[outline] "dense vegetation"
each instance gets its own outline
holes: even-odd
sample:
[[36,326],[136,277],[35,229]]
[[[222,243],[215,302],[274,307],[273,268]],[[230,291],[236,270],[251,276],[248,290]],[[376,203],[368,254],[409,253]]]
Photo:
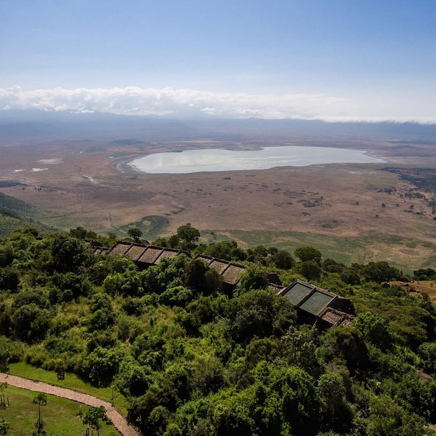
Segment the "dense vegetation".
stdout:
[[436,170],[429,168],[384,168],[384,170],[393,173],[398,174],[401,179],[407,181],[421,189],[425,190],[426,192],[435,193],[436,191]]
[[[23,361],[48,370],[55,370],[61,366],[98,386],[115,385],[129,399],[128,418],[147,435],[239,435],[410,435],[433,434],[427,424],[436,423],[436,310],[427,296],[414,297],[385,282],[392,280],[408,280],[402,273],[385,262],[346,266],[322,257],[319,251],[311,247],[302,247],[294,254],[261,246],[245,251],[231,241],[215,243],[208,246],[198,245],[198,232],[183,226],[173,237],[156,241],[162,245],[175,246],[246,264],[248,268],[233,293],[224,292],[220,276],[201,262],[182,255],[140,272],[129,259],[94,255],[82,239],[91,236],[85,229],[74,229],[68,234],[50,234],[40,238],[35,228],[20,231],[0,240],[0,363]],[[352,298],[358,314],[354,327],[334,328],[324,332],[297,323],[294,309],[286,300],[267,289],[267,271],[277,271],[285,285],[295,278],[309,279],[332,292]],[[420,273],[432,278],[432,270]],[[100,238],[107,245],[110,239]]]

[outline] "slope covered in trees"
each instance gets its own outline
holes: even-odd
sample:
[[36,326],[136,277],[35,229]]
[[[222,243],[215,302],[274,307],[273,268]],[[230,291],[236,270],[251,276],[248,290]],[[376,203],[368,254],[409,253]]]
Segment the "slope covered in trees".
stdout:
[[[311,247],[301,247],[294,255],[261,246],[245,251],[231,241],[216,243],[209,246],[197,245],[198,233],[184,229],[174,236],[154,243],[183,248],[246,264],[247,268],[236,289],[230,293],[223,290],[220,276],[200,262],[181,255],[140,272],[129,259],[109,256],[95,256],[83,239],[89,235],[82,229],[76,229],[67,234],[50,234],[40,238],[34,229],[25,229],[0,240],[0,364],[22,361],[53,371],[61,366],[97,386],[116,386],[129,400],[128,417],[145,435],[296,435],[410,435],[433,434],[427,425],[436,423],[436,330],[436,310],[428,298],[411,296],[385,282],[408,278],[385,262],[346,266],[324,258],[319,251]],[[358,313],[353,327],[341,327],[319,332],[310,326],[297,324],[295,310],[289,302],[266,288],[268,271],[277,271],[285,285],[295,278],[307,279],[353,301]]]

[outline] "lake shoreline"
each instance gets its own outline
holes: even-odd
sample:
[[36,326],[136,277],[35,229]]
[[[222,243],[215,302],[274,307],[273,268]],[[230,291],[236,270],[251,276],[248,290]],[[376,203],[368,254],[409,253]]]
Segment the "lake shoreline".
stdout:
[[[122,161],[123,172],[131,171],[137,174],[187,174],[207,172],[221,172],[255,170],[264,170],[282,167],[298,167],[314,165],[343,164],[367,164],[388,163],[385,159],[373,156],[368,151],[344,148],[304,146],[275,146],[271,147],[263,147],[257,150],[245,151],[214,148],[208,149],[171,151],[158,153],[152,153],[139,158]],[[319,152],[314,155],[314,149]]]

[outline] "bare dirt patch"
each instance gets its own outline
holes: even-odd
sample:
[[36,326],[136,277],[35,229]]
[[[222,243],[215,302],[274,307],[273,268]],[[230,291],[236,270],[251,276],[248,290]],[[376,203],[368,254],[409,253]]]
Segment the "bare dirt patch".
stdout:
[[421,295],[424,293],[428,294],[431,300],[436,300],[436,284],[432,282],[426,281],[415,281],[410,283],[400,282],[391,282],[392,285],[396,285],[401,287],[408,293],[412,295]]

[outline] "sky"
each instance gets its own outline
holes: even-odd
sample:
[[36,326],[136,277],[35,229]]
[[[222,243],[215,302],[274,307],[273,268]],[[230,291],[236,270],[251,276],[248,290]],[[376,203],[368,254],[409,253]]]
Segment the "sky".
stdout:
[[78,0],[70,1],[48,0],[0,0],[0,110],[33,109],[79,112],[109,112],[132,115],[163,115],[171,117],[272,118],[322,119],[328,121],[414,121],[428,123],[436,123],[436,0],[159,0]]

